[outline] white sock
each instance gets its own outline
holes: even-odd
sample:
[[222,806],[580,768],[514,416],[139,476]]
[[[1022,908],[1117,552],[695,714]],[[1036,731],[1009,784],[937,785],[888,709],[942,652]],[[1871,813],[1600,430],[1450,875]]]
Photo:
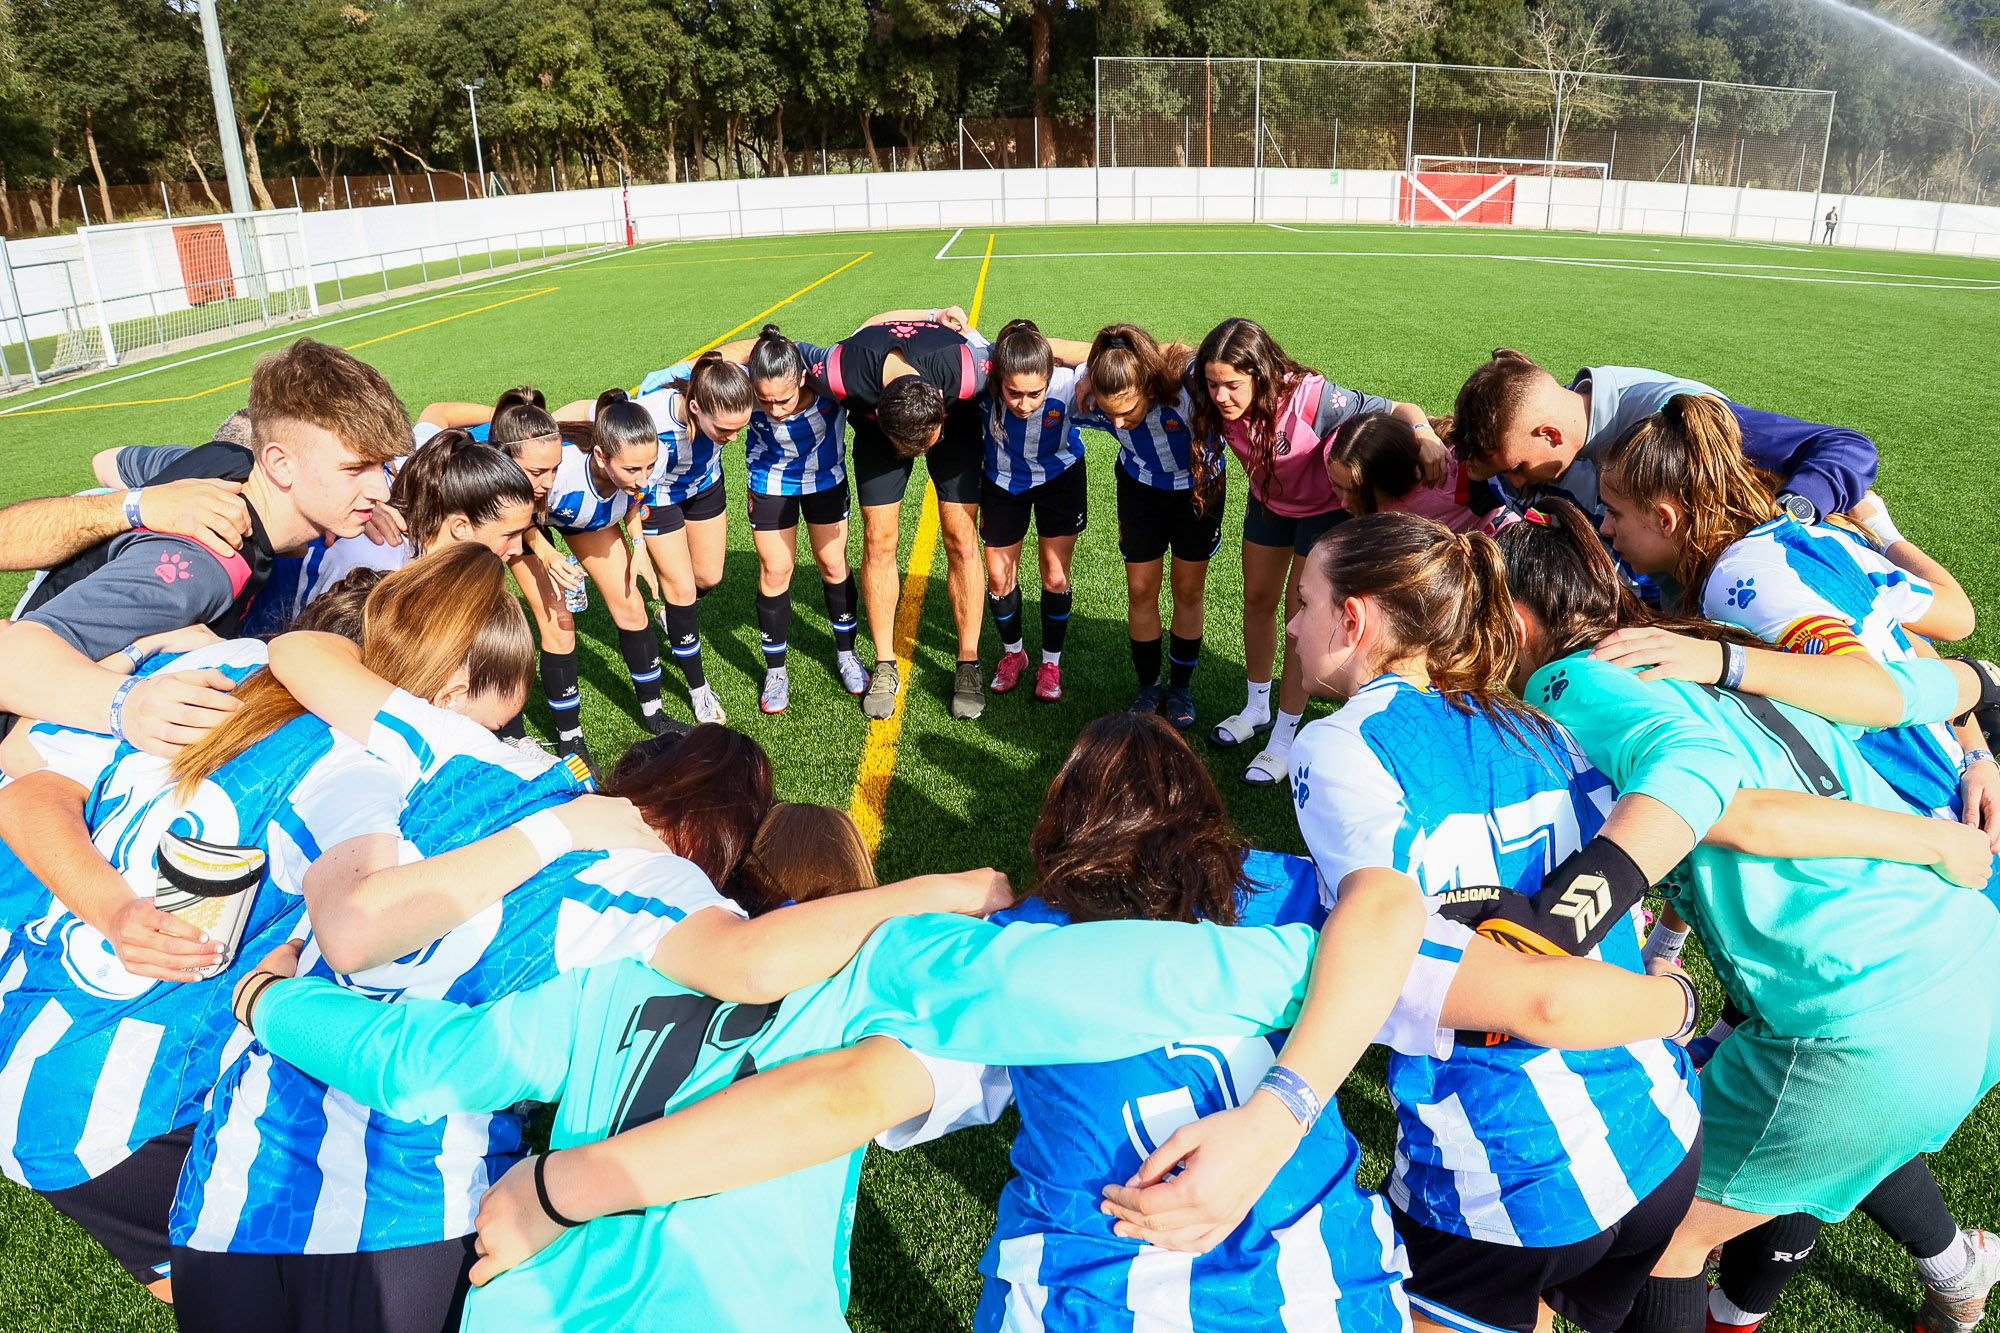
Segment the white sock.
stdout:
[[641,710],[642,716],[649,716],[661,712],[663,707],[662,701],[655,699],[649,699],[641,704]]
[[1024,652],[1024,643],[1021,639],[1012,642],[1003,644],[1003,653],[1010,655]]
[[1708,1310],[1710,1321],[1724,1325],[1748,1326],[1756,1324],[1768,1316],[1769,1312],[1748,1312],[1739,1307],[1724,1294],[1722,1288],[1718,1286],[1711,1290]]
[[1704,1035],[1718,1042],[1725,1040],[1734,1030],[1735,1025],[1724,1019],[1718,1018],[1714,1024]]
[[837,663],[843,665],[851,662],[859,664],[858,654],[854,650],[837,651]]
[[767,680],[774,679],[784,679],[788,677],[787,666],[778,666],[776,667],[767,667],[765,675]]
[[1266,748],[1273,751],[1284,752],[1289,750],[1295,738],[1296,732],[1302,720],[1302,714],[1287,713],[1281,709],[1277,714]]
[[1059,665],[1061,656],[1059,651],[1052,651],[1044,649],[1041,654],[1043,665]]
[[1942,1289],[1951,1287],[1968,1274],[1974,1260],[1972,1249],[1965,1236],[1961,1233],[1954,1237],[1953,1242],[1938,1256],[1916,1259],[1916,1267],[1926,1283],[1932,1287]]
[[1656,923],[1649,934],[1642,951],[1642,961],[1650,962],[1656,959],[1664,959],[1670,962],[1678,962],[1689,934],[1687,929],[1676,930],[1662,923]]
[[1271,682],[1265,682],[1249,682],[1247,689],[1247,700],[1244,713],[1261,718],[1270,717]]

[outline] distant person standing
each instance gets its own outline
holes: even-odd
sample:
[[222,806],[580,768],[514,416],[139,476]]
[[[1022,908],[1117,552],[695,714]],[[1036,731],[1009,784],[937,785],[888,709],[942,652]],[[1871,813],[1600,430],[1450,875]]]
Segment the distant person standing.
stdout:
[[1824,217],[1824,234],[1823,243],[1831,245],[1834,241],[1839,219],[1837,206],[1829,208]]

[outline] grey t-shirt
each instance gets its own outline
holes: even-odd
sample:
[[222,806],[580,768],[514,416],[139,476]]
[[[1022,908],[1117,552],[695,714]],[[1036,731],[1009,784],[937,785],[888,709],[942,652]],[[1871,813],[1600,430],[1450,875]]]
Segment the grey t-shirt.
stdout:
[[94,661],[115,653],[146,635],[210,622],[224,615],[238,595],[223,561],[192,538],[138,530],[115,538],[104,564],[21,618],[47,627]]
[[1699,381],[1642,368],[1607,366],[1581,368],[1568,387],[1590,395],[1588,437],[1577,457],[1557,482],[1544,489],[1564,494],[1595,519],[1603,515],[1599,492],[1599,464],[1611,445],[1635,424],[1661,410],[1670,399],[1682,393],[1726,397],[1720,391]]

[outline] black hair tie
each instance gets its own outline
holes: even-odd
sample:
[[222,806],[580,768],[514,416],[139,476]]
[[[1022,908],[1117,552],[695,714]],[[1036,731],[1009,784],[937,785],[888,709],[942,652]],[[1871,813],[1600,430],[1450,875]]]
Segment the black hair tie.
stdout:
[[536,1155],[533,1171],[534,1183],[539,1204],[547,1217],[565,1229],[573,1229],[584,1224],[580,1221],[569,1218],[557,1211],[552,1202],[546,1186],[545,1169],[550,1153]]

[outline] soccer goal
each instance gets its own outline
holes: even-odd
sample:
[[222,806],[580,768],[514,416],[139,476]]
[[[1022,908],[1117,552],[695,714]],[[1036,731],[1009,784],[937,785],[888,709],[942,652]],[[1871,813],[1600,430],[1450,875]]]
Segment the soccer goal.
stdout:
[[1602,162],[1432,155],[1413,155],[1399,191],[1399,220],[1414,224],[1480,225],[1602,231],[1610,166]]
[[35,275],[53,298],[41,313],[60,340],[53,372],[116,364],[126,355],[208,341],[319,314],[300,210],[280,210],[82,227],[75,234],[74,245],[48,256],[48,272]]

